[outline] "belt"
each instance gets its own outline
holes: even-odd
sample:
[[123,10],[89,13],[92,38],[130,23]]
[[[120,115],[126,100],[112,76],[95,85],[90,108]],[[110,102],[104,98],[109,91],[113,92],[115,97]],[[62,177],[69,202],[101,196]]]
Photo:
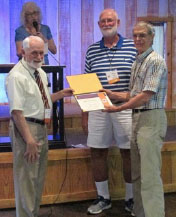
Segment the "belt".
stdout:
[[147,111],[150,111],[154,109],[132,109],[132,113],[139,113]]
[[25,117],[26,120],[30,122],[36,123],[41,125],[45,125],[45,124],[44,120],[34,119],[36,118]]

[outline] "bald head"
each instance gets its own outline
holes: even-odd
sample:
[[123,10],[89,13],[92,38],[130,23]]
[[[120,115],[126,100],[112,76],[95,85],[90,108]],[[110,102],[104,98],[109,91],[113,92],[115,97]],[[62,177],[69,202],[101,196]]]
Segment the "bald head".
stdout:
[[100,13],[99,20],[99,22],[104,14],[107,15],[111,15],[114,19],[118,20],[118,15],[116,11],[114,9],[108,8],[109,9],[105,9]]
[[30,36],[26,38],[23,40],[23,49],[25,50],[31,48],[33,46],[37,46],[38,45],[43,46],[44,49],[44,42],[40,37],[36,36]]

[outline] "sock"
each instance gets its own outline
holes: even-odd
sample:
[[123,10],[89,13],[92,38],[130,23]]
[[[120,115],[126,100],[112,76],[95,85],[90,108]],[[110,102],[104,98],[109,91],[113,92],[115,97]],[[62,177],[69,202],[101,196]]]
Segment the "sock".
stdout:
[[132,183],[125,183],[126,187],[125,200],[126,201],[127,201],[132,198],[133,198],[133,194]]
[[97,192],[99,196],[103,196],[105,200],[106,199],[110,199],[109,191],[108,184],[108,180],[104,180],[106,181],[99,182],[95,182],[96,188],[97,188]]

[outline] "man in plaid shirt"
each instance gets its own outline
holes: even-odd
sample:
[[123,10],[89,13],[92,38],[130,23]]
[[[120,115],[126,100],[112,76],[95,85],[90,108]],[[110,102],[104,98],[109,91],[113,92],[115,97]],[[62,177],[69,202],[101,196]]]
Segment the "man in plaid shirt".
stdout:
[[129,92],[113,92],[106,90],[107,93],[111,99],[117,99],[120,101],[125,101],[127,102],[119,106],[112,106],[107,108],[105,112],[115,112],[125,110],[130,108],[133,109],[132,123],[133,127],[132,135],[131,150],[132,176],[134,199],[134,212],[137,217],[165,217],[164,204],[164,199],[163,186],[161,178],[161,150],[167,127],[167,121],[164,108],[167,89],[167,68],[164,59],[151,48],[155,32],[153,26],[144,22],[140,22],[133,28],[133,36],[135,45],[138,51],[138,54],[134,63],[133,63],[130,83]]

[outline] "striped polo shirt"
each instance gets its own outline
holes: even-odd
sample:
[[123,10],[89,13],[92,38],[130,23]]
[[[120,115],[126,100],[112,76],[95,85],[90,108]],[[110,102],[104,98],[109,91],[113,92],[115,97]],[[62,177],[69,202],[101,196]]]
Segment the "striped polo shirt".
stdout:
[[[103,88],[112,90],[113,91],[128,91],[129,89],[129,83],[131,72],[131,67],[133,62],[134,62],[136,55],[136,49],[134,45],[133,40],[124,38],[119,34],[118,33],[119,39],[119,40],[117,44],[112,48],[108,48],[104,46],[104,41],[103,37],[102,40],[95,43],[88,48],[86,55],[85,69],[85,73],[96,73],[103,87]],[[120,81],[117,82],[113,84],[109,84],[107,79],[107,75],[106,73],[110,71],[117,71]]]
[[168,77],[167,70],[165,60],[150,47],[150,48],[143,53],[137,56],[135,61],[132,67],[132,73],[130,83],[130,93],[131,97],[133,97],[140,93],[144,91],[150,91],[154,92],[154,94],[147,103],[137,108],[140,109],[151,109],[164,108],[167,90],[167,75]]

